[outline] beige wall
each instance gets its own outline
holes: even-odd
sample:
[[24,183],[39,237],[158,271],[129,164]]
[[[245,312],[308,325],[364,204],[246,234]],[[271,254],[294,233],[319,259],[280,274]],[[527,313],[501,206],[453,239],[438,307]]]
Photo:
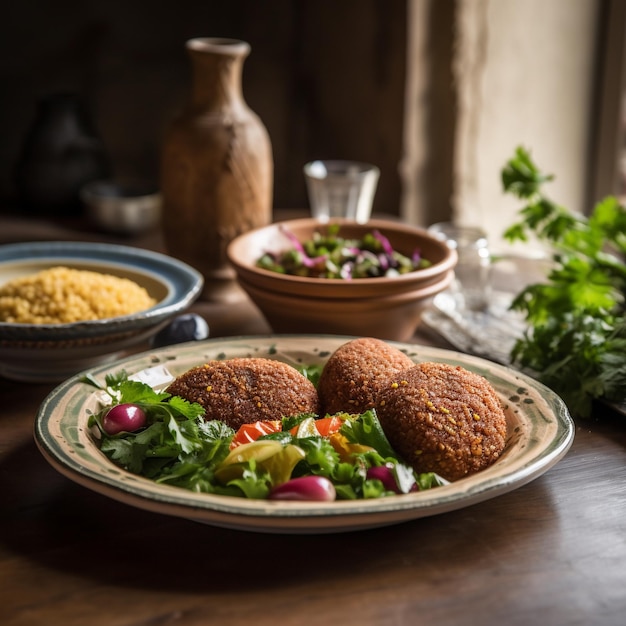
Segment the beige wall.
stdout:
[[[553,199],[574,210],[582,211],[591,182],[596,77],[597,37],[602,0],[460,0],[449,4],[452,32],[449,77],[442,70],[442,50],[433,45],[433,12],[441,8],[441,0],[408,0],[407,95],[406,99],[404,155],[401,169],[403,180],[402,216],[412,222],[423,226],[443,218],[483,226],[498,248],[503,246],[501,234],[516,218],[520,202],[503,194],[499,174],[519,144],[527,148],[541,167],[557,176],[548,189]],[[447,101],[447,120],[434,117]],[[443,158],[434,159],[448,140],[451,146]],[[449,93],[444,92],[446,80],[451,84]]]
[[452,202],[455,218],[482,225],[494,241],[499,240],[502,232],[515,219],[520,202],[501,193],[500,173],[503,165],[519,144],[529,149],[538,165],[557,176],[548,188],[551,197],[568,208],[583,212],[590,167],[597,22],[599,15],[599,1],[592,0],[460,0],[458,7],[458,40],[455,73],[459,96],[459,105],[455,152],[455,185]]

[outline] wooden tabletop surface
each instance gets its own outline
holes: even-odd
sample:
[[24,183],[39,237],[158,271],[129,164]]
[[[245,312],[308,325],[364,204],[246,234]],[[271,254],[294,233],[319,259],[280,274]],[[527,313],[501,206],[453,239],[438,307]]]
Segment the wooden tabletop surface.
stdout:
[[[54,385],[20,383],[0,379],[0,624],[7,626],[119,626],[268,624],[278,626],[318,624],[405,625],[623,625],[626,613],[626,419],[600,406],[591,420],[577,420],[575,441],[566,457],[542,476],[512,492],[457,511],[378,529],[327,535],[276,535],[229,530],[148,512],[122,504],[73,483],[47,464],[33,441],[33,422],[39,406]],[[208,319],[213,336],[265,333],[269,330],[254,307],[245,304],[233,312],[232,307],[198,303],[194,308]],[[418,332],[414,341],[437,344],[438,338]],[[15,232],[0,228],[0,239],[19,240]]]

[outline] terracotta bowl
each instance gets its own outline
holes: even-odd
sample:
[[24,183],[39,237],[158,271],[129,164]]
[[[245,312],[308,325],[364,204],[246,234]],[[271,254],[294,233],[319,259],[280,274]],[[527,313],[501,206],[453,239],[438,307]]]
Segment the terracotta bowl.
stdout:
[[375,229],[388,238],[394,249],[410,256],[416,248],[432,263],[428,268],[389,278],[362,278],[351,280],[298,277],[272,272],[256,266],[256,262],[265,252],[285,250],[293,246],[284,232],[285,228],[301,241],[311,238],[315,231],[324,232],[329,226],[311,218],[279,222],[247,232],[233,240],[228,247],[228,257],[236,272],[239,284],[264,315],[275,333],[324,333],[368,336],[401,341],[409,339],[415,331],[422,312],[436,294],[447,288],[453,279],[457,256],[446,244],[420,228],[392,221],[370,220],[366,225],[347,220],[332,220],[341,226],[339,235],[348,238],[359,238]]

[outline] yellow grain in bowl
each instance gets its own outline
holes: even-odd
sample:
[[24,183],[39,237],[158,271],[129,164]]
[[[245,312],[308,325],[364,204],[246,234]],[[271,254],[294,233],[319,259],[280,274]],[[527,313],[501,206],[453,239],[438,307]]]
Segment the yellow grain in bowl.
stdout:
[[0,321],[10,323],[43,324],[61,324],[110,318],[132,314],[149,308],[157,303],[143,287],[129,279],[87,270],[79,270],[60,266],[46,269],[31,275],[15,279],[0,287]]

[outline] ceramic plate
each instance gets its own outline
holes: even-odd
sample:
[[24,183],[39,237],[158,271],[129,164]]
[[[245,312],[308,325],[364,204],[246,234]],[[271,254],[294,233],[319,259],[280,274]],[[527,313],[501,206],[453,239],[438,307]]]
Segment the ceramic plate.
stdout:
[[[278,533],[316,533],[346,531],[382,526],[442,513],[475,504],[518,488],[544,473],[565,455],[574,438],[574,425],[563,402],[551,391],[537,382],[508,368],[480,358],[445,350],[411,344],[391,343],[405,352],[415,361],[438,361],[462,366],[486,377],[496,389],[504,404],[508,425],[508,437],[504,453],[493,466],[475,475],[429,491],[366,501],[339,501],[332,503],[305,503],[249,500],[231,497],[192,493],[183,489],[159,484],[123,471],[111,463],[98,449],[87,426],[89,411],[98,409],[97,390],[74,377],[57,387],[42,404],[36,419],[35,438],[42,453],[57,470],[83,486],[125,503],[155,512],[177,516],[227,528]],[[283,336],[230,338],[180,345],[131,357],[112,365],[93,368],[90,373],[103,382],[105,374],[125,369],[129,374],[144,372],[175,376],[208,360],[243,356],[273,358],[293,364],[322,364],[333,351],[352,337],[336,336]]]

